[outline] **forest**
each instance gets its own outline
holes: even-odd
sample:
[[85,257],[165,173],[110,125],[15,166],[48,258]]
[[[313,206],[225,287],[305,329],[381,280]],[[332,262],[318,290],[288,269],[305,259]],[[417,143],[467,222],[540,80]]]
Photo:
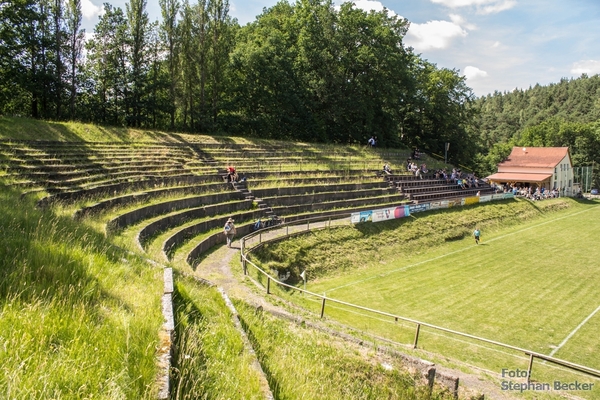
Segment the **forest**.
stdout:
[[266,10],[252,22],[242,27],[229,14],[228,0],[200,0],[195,4],[178,0],[160,0],[162,21],[150,22],[146,10],[147,0],[129,0],[125,10],[104,3],[104,12],[89,41],[81,28],[81,0],[15,0],[4,4],[0,11],[1,66],[0,113],[56,120],[69,119],[92,123],[187,132],[251,135],[269,138],[338,143],[364,143],[374,134],[380,146],[419,146],[440,152],[444,142],[456,143],[456,158],[469,159],[475,154],[460,144],[468,141],[472,92],[458,71],[439,68],[423,59],[402,42],[409,25],[407,20],[381,12],[364,12],[347,3],[336,9],[330,0],[300,0],[293,4],[283,1]]
[[493,173],[498,162],[502,161],[510,152],[513,146],[525,146],[570,147],[574,166],[594,166],[594,174],[597,188],[598,184],[598,164],[600,160],[600,75],[590,76],[584,75],[576,79],[563,79],[558,83],[545,86],[536,85],[527,89],[503,93],[498,92],[476,99],[472,105],[476,110],[475,122],[478,127],[477,135],[480,139],[480,144],[484,150],[480,150],[476,160],[478,169],[485,173]]
[[458,69],[439,68],[402,42],[411,22],[384,11],[365,12],[346,2],[337,8],[331,0],[280,1],[243,27],[229,15],[229,0],[159,0],[162,17],[160,21],[149,21],[146,0],[129,0],[124,10],[107,3],[93,33],[83,31],[81,0],[13,0],[0,3],[0,114],[54,120],[74,120],[106,125],[185,132],[234,135],[328,143],[365,143],[369,137],[376,136],[379,147],[417,147],[429,153],[444,154],[445,143],[450,143],[449,161],[466,165],[483,175],[492,172],[514,145],[570,146],[576,166],[600,162],[600,77],[596,76],[564,79],[558,83],[476,98]]

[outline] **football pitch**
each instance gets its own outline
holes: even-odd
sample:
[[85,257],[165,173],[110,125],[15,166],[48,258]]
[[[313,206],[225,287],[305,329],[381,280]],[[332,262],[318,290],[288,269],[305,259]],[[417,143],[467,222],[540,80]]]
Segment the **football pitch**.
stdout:
[[[600,205],[590,204],[577,209],[561,212],[487,235],[482,231],[482,243],[477,245],[472,238],[447,243],[424,253],[393,261],[379,267],[359,270],[356,274],[327,278],[308,284],[309,291],[357,305],[412,319],[544,354],[600,370],[600,242]],[[493,372],[509,369],[526,368],[528,360],[526,355],[429,328],[421,328],[418,348],[460,360]],[[372,334],[407,344],[413,344],[416,325],[332,303],[326,304],[325,315]],[[544,379],[553,376],[553,371],[541,371],[552,367],[537,360],[532,375]],[[320,301],[306,299],[305,304],[312,309],[320,310]],[[578,379],[594,381],[600,390],[600,380],[578,375]],[[598,398],[598,390],[584,394],[588,398]]]

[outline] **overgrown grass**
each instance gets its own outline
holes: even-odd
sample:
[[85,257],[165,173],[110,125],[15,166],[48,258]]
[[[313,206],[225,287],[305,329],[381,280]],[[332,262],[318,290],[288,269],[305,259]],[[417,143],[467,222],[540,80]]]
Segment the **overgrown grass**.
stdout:
[[275,398],[284,399],[451,399],[451,394],[441,391],[431,392],[422,380],[406,372],[399,361],[333,338],[328,334],[277,319],[238,300],[235,304],[250,339],[267,377]]
[[409,218],[378,223],[370,223],[330,230],[316,231],[296,239],[265,245],[255,253],[259,260],[263,260],[276,268],[287,267],[296,276],[306,268],[313,280],[323,277],[332,276],[338,277],[348,274],[355,274],[357,269],[369,270],[397,259],[409,258],[430,252],[432,248],[469,237],[477,224],[488,235],[493,232],[543,215],[555,209],[575,207],[573,201],[560,199],[556,201],[534,204],[524,200],[512,200],[446,210],[433,211],[423,214],[417,214]]
[[176,337],[173,376],[173,387],[171,399],[261,399],[259,373],[251,366],[252,356],[244,350],[243,342],[240,334],[233,326],[230,313],[216,289],[200,285],[189,279],[178,279],[174,299],[176,306]]
[[4,189],[0,194],[0,254],[1,265],[0,296],[1,311],[0,326],[0,394],[11,399],[83,398],[130,399],[151,398],[154,392],[155,367],[155,348],[162,319],[160,312],[161,271],[152,268],[111,247],[102,235],[50,212],[36,211],[31,201],[19,200],[18,193]]

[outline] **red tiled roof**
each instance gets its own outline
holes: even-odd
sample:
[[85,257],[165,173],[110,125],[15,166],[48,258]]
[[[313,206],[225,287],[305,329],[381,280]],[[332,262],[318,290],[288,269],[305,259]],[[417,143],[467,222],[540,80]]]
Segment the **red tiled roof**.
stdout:
[[512,152],[506,160],[498,165],[498,167],[520,167],[543,168],[553,168],[563,160],[563,158],[569,154],[569,147],[513,147]]
[[487,177],[489,180],[497,182],[541,182],[551,177],[551,174],[544,174],[522,173],[497,173]]

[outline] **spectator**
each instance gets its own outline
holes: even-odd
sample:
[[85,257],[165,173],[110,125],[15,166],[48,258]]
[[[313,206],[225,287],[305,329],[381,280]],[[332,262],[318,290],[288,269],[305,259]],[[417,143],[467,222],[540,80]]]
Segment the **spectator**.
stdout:
[[227,169],[227,182],[236,182],[237,180],[237,175],[235,167],[231,166],[228,166]]
[[367,143],[368,147],[375,147],[376,143],[376,140],[374,136],[371,136],[371,137],[368,141]]
[[412,158],[416,160],[419,160],[420,158],[420,154],[419,149],[415,147],[413,151]]
[[234,237],[236,233],[236,229],[234,224],[234,220],[231,218],[229,218],[226,223],[224,227],[224,233],[226,237],[227,243],[227,247],[231,249],[232,242]]
[[384,173],[388,174],[386,175],[391,175],[392,173],[391,169],[390,168],[388,163],[386,163],[385,165],[384,163],[383,169]]

